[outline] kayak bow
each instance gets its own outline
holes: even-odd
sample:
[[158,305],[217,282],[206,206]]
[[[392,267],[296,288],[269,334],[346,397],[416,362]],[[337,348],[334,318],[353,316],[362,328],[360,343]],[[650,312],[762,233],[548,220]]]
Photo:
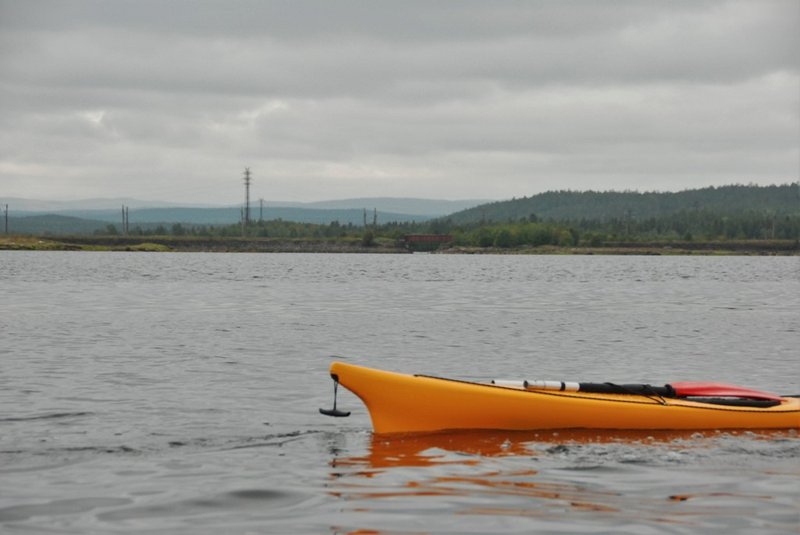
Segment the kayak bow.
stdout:
[[[714,403],[713,398],[694,399],[639,393],[605,393],[541,390],[471,382],[443,378],[396,373],[333,361],[329,371],[334,380],[358,396],[367,405],[375,433],[422,432],[455,429],[491,429],[514,430],[559,429],[691,430],[726,429],[779,429],[800,428],[800,399],[790,396],[771,401],[770,406],[744,406]],[[692,391],[693,395],[725,396],[725,392],[714,394],[702,389]]]

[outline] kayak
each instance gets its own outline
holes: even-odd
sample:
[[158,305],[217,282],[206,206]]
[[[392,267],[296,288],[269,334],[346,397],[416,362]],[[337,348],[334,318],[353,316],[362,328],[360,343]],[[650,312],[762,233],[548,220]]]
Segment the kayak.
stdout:
[[[586,392],[560,384],[561,388],[554,390],[528,382],[497,381],[493,384],[419,375],[408,375],[334,361],[329,368],[335,389],[340,384],[358,396],[367,407],[375,433],[399,433],[473,429],[516,430],[575,429],[632,430],[800,429],[800,398],[778,396],[733,386],[701,383],[682,398],[672,386],[633,389],[628,386],[617,386],[617,392]],[[345,416],[350,414],[336,409],[335,396],[333,410],[319,409],[324,415]]]

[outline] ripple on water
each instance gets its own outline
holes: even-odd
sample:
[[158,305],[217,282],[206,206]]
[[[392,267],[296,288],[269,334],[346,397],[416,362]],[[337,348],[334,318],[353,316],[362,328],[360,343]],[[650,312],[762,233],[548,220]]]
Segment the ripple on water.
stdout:
[[311,497],[307,494],[292,491],[273,489],[238,489],[230,491],[197,496],[187,499],[151,504],[120,508],[97,515],[98,519],[107,522],[122,522],[130,520],[161,518],[194,518],[206,516],[226,515],[235,516],[245,513],[259,517],[268,517],[278,511],[284,514],[291,508],[299,506]]
[[69,515],[79,515],[97,509],[129,504],[133,500],[121,498],[86,497],[84,498],[55,500],[43,503],[18,505],[0,509],[0,522],[17,522],[27,520],[31,518],[43,516],[47,517]]

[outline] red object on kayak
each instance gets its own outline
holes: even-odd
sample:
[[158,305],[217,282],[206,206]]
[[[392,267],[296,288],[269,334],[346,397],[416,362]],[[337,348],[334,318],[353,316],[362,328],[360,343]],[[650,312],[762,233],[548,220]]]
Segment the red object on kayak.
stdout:
[[732,397],[781,401],[782,397],[775,394],[751,389],[735,385],[730,385],[722,383],[689,381],[687,382],[676,382],[670,383],[676,393],[679,397],[696,396],[709,396]]

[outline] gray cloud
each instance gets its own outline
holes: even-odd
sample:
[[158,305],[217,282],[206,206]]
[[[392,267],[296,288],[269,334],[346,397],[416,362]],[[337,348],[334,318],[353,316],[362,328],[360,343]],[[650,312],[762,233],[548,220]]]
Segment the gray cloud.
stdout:
[[579,2],[173,2],[135,1],[20,2],[0,0],[0,196],[70,197],[127,195],[157,199],[238,202],[240,168],[253,167],[258,195],[275,199],[302,200],[369,195],[505,198],[556,188],[600,188],[675,189],[735,182],[788,182],[800,175],[800,64],[800,6],[795,1]]

